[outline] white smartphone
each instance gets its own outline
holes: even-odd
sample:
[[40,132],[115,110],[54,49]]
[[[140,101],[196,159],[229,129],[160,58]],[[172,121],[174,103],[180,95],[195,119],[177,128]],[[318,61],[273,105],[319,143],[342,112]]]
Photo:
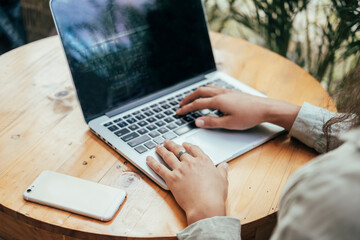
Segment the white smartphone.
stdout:
[[107,221],[111,220],[126,197],[126,192],[120,189],[115,188],[97,183],[66,175],[50,171],[43,171],[29,187],[25,191],[23,195],[24,199],[30,201],[68,211],[103,221]]

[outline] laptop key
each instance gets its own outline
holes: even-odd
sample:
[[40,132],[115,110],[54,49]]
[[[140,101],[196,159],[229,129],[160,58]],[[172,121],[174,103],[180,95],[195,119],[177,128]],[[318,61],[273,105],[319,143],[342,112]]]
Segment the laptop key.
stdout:
[[164,138],[160,136],[161,137],[157,137],[153,140],[158,144],[162,144],[163,143],[165,139]]
[[149,107],[153,108],[157,107],[157,104],[154,104]]
[[142,135],[143,135],[147,133],[149,131],[147,130],[143,128],[144,129],[141,129],[137,132]]
[[113,125],[107,128],[109,129],[109,130],[113,132],[114,131],[119,129],[117,126]]
[[158,129],[158,131],[162,134],[166,133],[167,131],[168,133],[168,129],[167,129],[163,127],[163,128]]
[[173,111],[169,110],[167,110],[163,113],[166,115],[168,115],[168,116],[173,114]]
[[159,121],[155,123],[156,125],[160,127],[165,125],[166,124],[162,121]]
[[136,111],[131,114],[136,115],[140,114],[140,111]]
[[163,104],[167,103],[165,102],[167,101],[161,101],[158,103]]
[[174,132],[178,135],[179,135],[179,136],[184,134],[188,132],[193,129],[195,128],[191,125],[186,125],[180,128],[175,130]]
[[145,111],[151,110],[149,108],[149,107],[146,107],[140,110],[144,112]]
[[147,149],[143,146],[142,145],[135,148],[135,150],[139,153],[141,154],[147,151]]
[[121,137],[125,135],[126,134],[130,133],[130,132],[127,128],[123,128],[125,129],[122,129],[116,132],[115,133],[116,136]]
[[206,109],[201,110],[199,111],[202,115],[206,115],[210,113],[210,110]]
[[134,124],[128,127],[130,128],[128,129],[132,129],[130,130],[134,131],[138,129],[140,128],[136,125]]
[[196,119],[197,118],[202,116],[200,113],[196,112],[195,112],[191,114],[192,117]]
[[187,122],[191,122],[195,120],[193,118],[189,116],[185,116],[184,118],[183,116],[183,120]]
[[174,101],[172,101],[169,103],[173,106],[179,105],[178,104],[178,102]]
[[148,130],[152,131],[156,129],[157,127],[154,125],[150,125],[146,127]]
[[127,119],[127,122],[130,124],[132,124],[136,122],[136,119],[134,118],[131,118]]
[[138,137],[140,135],[138,133],[134,132],[132,133],[131,133],[121,138],[123,141],[127,142],[133,139]]
[[156,118],[161,119],[165,117],[163,114],[159,113],[160,114],[155,115]]
[[148,115],[148,117],[153,115],[154,113],[152,111],[148,111],[144,113],[147,117]]
[[154,123],[153,122],[157,121],[157,119],[153,117],[151,117],[146,120],[150,123]]
[[167,129],[168,127],[171,131],[172,130],[178,127],[176,124],[172,123],[168,125],[167,124]]
[[125,122],[121,122],[117,124],[120,128],[126,127],[128,124]]
[[106,123],[102,126],[108,127],[112,125],[112,122],[107,122],[109,123]]
[[169,132],[165,134],[164,133],[163,137],[168,140],[171,140],[177,137],[178,136],[173,133],[174,132]]
[[162,109],[158,107],[154,107],[156,108],[153,108],[153,112],[154,110],[157,114],[158,113],[162,111]]
[[175,122],[178,126],[180,126],[186,124],[186,122],[182,119],[180,119]]
[[126,114],[123,118],[127,119],[128,118],[132,117],[131,116],[129,113],[127,116]]
[[171,107],[171,106],[167,104],[164,104],[160,106],[164,109],[167,109]]
[[144,135],[142,136],[137,138],[127,143],[132,147],[134,147],[150,140],[150,137],[146,135]]
[[144,144],[148,149],[153,149],[156,145],[154,142],[150,141]]
[[141,115],[137,115],[136,117],[138,120],[142,120],[146,118],[144,115],[140,114]]
[[142,127],[146,126],[148,123],[147,122],[143,120],[143,121],[138,122],[138,125]]
[[113,121],[116,123],[117,123],[123,120],[120,118],[117,119]]
[[167,123],[170,123],[174,121],[171,117],[168,117],[163,120]]
[[158,137],[160,135],[157,131],[153,131],[148,134],[153,138]]

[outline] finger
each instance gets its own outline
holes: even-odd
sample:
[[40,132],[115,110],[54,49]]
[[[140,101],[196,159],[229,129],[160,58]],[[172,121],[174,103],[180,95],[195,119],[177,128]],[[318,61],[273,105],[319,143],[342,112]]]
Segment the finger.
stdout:
[[164,147],[160,145],[157,145],[156,147],[156,151],[171,169],[175,169],[178,168],[180,163],[178,158],[171,152],[169,151]]
[[195,100],[196,99],[201,98],[212,97],[221,93],[221,90],[217,88],[211,87],[209,84],[208,86],[202,87],[199,88],[187,96],[179,103],[181,107],[182,106],[185,105]]
[[183,146],[187,152],[189,152],[193,157],[197,157],[206,156],[207,158],[207,155],[197,146],[190,143],[183,143]]
[[171,171],[166,167],[162,164],[155,160],[153,157],[149,156],[146,159],[146,161],[150,168],[167,182],[167,179],[170,177]]
[[220,164],[217,166],[217,168],[222,176],[227,179],[228,175],[228,163],[225,162]]
[[183,106],[175,112],[177,113],[175,114],[182,115],[183,115],[190,112],[198,110],[211,108],[212,109],[217,109],[217,104],[213,97],[211,98],[200,98],[188,104]]
[[231,120],[231,116],[215,117],[203,116],[205,117],[200,117],[196,119],[195,123],[197,127],[202,128],[230,128],[229,124]]
[[[172,141],[168,140],[165,140],[164,143],[164,147],[170,151],[177,157],[180,152],[184,150],[185,150],[183,146],[177,144]],[[193,157],[189,154],[183,153],[179,159],[180,161],[183,160],[189,160]]]

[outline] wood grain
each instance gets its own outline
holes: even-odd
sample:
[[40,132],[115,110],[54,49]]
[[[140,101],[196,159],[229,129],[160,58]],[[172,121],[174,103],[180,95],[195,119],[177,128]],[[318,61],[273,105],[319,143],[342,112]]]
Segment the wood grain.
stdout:
[[[186,217],[170,193],[161,189],[124,159],[92,134],[84,122],[75,92],[58,37],[51,37],[14,50],[0,57],[0,103],[0,183],[0,236],[11,239],[132,239],[153,238],[174,239],[177,232],[186,227]],[[276,221],[276,216],[281,192],[287,180],[296,169],[313,158],[317,154],[297,141],[284,134],[270,142],[247,153],[230,162],[229,173],[229,194],[227,204],[227,214],[241,219],[243,239],[266,239],[270,234]],[[217,64],[219,69],[274,98],[281,99],[301,105],[304,101],[336,111],[335,107],[330,97],[317,81],[295,64],[270,51],[242,40],[211,32],[211,38]],[[43,170],[51,170],[112,186],[124,189],[128,194],[128,198],[112,221],[104,223],[63,211],[27,202],[22,199],[22,193]]]

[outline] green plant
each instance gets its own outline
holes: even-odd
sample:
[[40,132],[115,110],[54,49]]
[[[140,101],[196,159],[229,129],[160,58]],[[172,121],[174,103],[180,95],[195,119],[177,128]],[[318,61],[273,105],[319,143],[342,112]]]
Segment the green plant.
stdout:
[[289,0],[285,1],[277,0],[204,0],[210,26],[212,30],[243,38],[262,45],[292,60],[309,72],[323,84],[331,94],[335,90],[342,80],[360,61],[360,1],[356,0]]
[[327,24],[322,28],[323,34],[323,40],[320,46],[327,46],[323,54],[318,56],[316,60],[316,68],[311,71],[314,76],[320,80],[324,80],[327,74],[327,84],[328,90],[332,93],[335,88],[333,85],[335,67],[337,63],[342,62],[349,58],[354,58],[353,68],[359,64],[360,58],[360,2],[357,0],[331,0],[332,3],[328,9],[327,20]]

